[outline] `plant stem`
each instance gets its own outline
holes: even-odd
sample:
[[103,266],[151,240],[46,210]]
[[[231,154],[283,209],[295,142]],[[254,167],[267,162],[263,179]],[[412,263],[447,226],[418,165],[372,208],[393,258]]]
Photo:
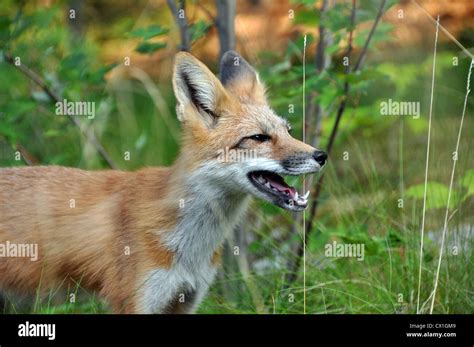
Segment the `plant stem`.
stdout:
[[[62,102],[61,98],[54,92],[38,74],[22,63],[16,66],[14,59],[11,54],[5,52],[4,57],[6,62],[17,68],[25,75],[36,84],[49,96],[52,101],[57,102]],[[108,153],[93,132],[83,129],[80,122],[76,118],[72,117],[67,117],[75,126],[79,128],[81,132],[84,136],[96,149],[108,165],[111,168],[116,169],[117,165],[113,161]]]
[[[347,77],[351,71],[350,66],[347,66],[345,71],[346,75],[346,80],[344,84],[344,93],[338,108],[335,121],[330,135],[326,151],[328,155],[330,154],[334,145],[340,122],[346,108],[350,89]],[[322,190],[322,185],[325,175],[322,173],[315,185],[315,189],[312,195],[312,202],[307,225],[305,231],[305,237],[307,240],[312,230],[317,211],[320,194]],[[382,0],[376,17],[362,50],[352,72],[356,72],[360,70],[365,59],[369,45],[381,18],[385,7],[386,0]],[[289,270],[286,282],[288,286],[296,280],[297,276],[297,272],[300,267],[304,244],[299,243],[294,264]],[[347,57],[349,57],[352,51],[352,43],[353,31],[355,23],[356,1],[352,0],[351,21],[351,29],[349,33],[349,39],[347,53]]]

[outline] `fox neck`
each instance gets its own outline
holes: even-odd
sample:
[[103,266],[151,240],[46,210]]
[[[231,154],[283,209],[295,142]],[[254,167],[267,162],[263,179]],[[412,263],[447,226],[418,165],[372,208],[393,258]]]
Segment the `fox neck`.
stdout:
[[[175,229],[167,236],[167,245],[176,255],[176,261],[192,271],[204,265],[209,265],[215,252],[221,247],[225,239],[236,226],[245,212],[250,198],[248,194],[227,188],[223,185],[216,184],[209,173],[213,170],[222,170],[210,164],[198,167],[184,176],[177,175],[180,179],[176,182],[180,187],[180,201],[179,218]],[[177,162],[173,171],[182,171],[181,163]]]

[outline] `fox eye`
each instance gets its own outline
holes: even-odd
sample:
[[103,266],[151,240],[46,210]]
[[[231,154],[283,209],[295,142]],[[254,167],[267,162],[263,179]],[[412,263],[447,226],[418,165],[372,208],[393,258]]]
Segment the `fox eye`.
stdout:
[[258,142],[265,142],[270,140],[272,138],[268,135],[262,134],[258,134],[250,136],[247,138],[254,140]]

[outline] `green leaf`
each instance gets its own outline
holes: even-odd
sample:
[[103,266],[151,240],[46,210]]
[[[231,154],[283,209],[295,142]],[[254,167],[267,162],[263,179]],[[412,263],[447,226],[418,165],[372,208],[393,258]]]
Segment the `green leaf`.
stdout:
[[[391,33],[394,27],[394,26],[389,23],[380,23],[377,28],[372,37],[370,42],[369,47],[371,47],[381,42],[386,41],[391,37]],[[354,45],[360,47],[364,45],[370,32],[371,28],[361,30],[354,39]]]
[[43,136],[48,138],[55,137],[59,137],[63,134],[57,129],[49,129],[43,132]]
[[[293,56],[297,57],[302,58],[303,54],[304,42],[304,35],[302,35],[298,37],[296,41],[289,41],[288,48],[287,46],[286,56],[289,58]],[[311,34],[307,34],[307,46],[309,46],[314,40],[314,36]]]
[[64,58],[61,62],[61,69],[64,70],[72,70],[82,66],[86,63],[86,58],[87,58],[85,54],[81,52],[77,52],[79,53],[74,53]]
[[386,238],[388,242],[390,247],[396,247],[406,243],[404,236],[398,231],[394,229],[389,229]]
[[292,4],[301,5],[299,4],[310,7],[314,7],[315,3],[315,1],[313,0],[291,0],[291,1]]
[[337,97],[342,94],[340,90],[336,88],[327,88],[323,90],[322,91],[320,95],[319,94],[318,100],[320,104],[324,109],[328,109],[331,104],[333,103],[336,98]]
[[420,134],[426,131],[428,127],[428,119],[427,121],[426,117],[423,117],[419,116],[421,117],[417,119],[410,117],[409,118],[404,120],[410,129],[414,134]]
[[465,187],[467,190],[466,197],[474,195],[474,169],[469,169],[471,170],[466,171],[461,183],[463,187]]
[[[444,184],[437,182],[432,181],[427,183],[427,195],[426,206],[427,210],[432,209],[445,208],[448,200],[449,188]],[[425,184],[419,184],[411,187],[406,191],[406,195],[417,200],[423,200],[424,194]],[[456,193],[454,190],[451,191],[450,208],[453,208],[458,199],[456,197]]]
[[142,132],[142,133],[135,142],[135,148],[136,150],[140,150],[143,149],[146,144],[147,144],[148,140],[147,136],[145,132]]
[[364,70],[349,74],[347,78],[349,83],[352,84],[350,85],[356,84],[362,81],[373,80],[382,80],[386,78],[388,76],[381,71],[377,69],[373,68],[366,68]]
[[32,113],[36,109],[37,103],[29,99],[27,99],[19,98],[21,99],[13,100],[8,104],[4,110],[7,116],[6,117],[13,120],[16,119],[11,117],[13,117],[23,115],[28,113]]
[[326,12],[325,16],[322,19],[322,23],[325,27],[334,32],[345,28],[349,29],[350,21],[350,7],[345,4],[341,3],[337,3],[336,5]]
[[114,63],[103,66],[91,75],[91,82],[96,84],[104,81],[104,77],[107,73],[118,65],[117,63]]
[[267,215],[276,215],[281,214],[281,209],[273,204],[269,203],[265,201],[260,201],[258,202],[262,210]]
[[259,242],[255,242],[255,241],[251,243],[250,243],[248,247],[249,252],[253,254],[258,254],[258,253],[263,251],[264,249],[263,245]]
[[275,64],[270,67],[270,73],[273,74],[277,74],[282,73],[289,70],[291,67],[291,62],[288,60],[283,60],[282,62],[278,63]]
[[58,10],[61,10],[57,7],[53,6],[54,7],[45,7],[44,9],[40,9],[36,11],[35,12],[31,17],[32,24],[39,27],[46,28],[51,25],[51,23],[56,15]]
[[150,54],[153,53],[158,50],[162,49],[166,47],[166,42],[158,42],[154,43],[145,41],[141,43],[137,46],[135,50],[140,53],[146,54]]
[[152,25],[150,26],[136,29],[129,33],[129,37],[141,38],[145,40],[151,39],[151,38],[163,35],[168,33],[170,29],[157,25]]
[[2,44],[10,39],[10,27],[11,21],[9,17],[7,16],[0,16],[0,44],[4,45]]
[[310,10],[303,9],[296,12],[294,19],[294,23],[297,24],[307,25],[308,26],[315,27],[320,24],[319,23],[320,19],[319,12],[314,9]]
[[204,36],[208,32],[212,25],[208,23],[207,23],[203,20],[199,20],[190,27],[191,42],[192,41],[193,42]]

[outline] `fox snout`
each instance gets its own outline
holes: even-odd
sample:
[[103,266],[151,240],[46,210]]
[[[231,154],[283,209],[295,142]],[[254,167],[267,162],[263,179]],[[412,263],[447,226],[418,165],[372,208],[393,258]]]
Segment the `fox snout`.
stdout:
[[324,166],[327,160],[327,155],[324,151],[316,150],[313,154],[312,156],[317,163],[322,167]]
[[323,151],[319,150],[315,150],[311,152],[303,151],[297,152],[289,156],[282,161],[282,165],[285,170],[290,174],[299,175],[299,174],[316,172],[320,169],[326,164],[327,160],[327,154]]
[[293,175],[297,175],[317,172],[326,164],[328,157],[326,152],[318,149],[295,138],[288,134],[284,141],[280,144],[286,143],[284,153],[285,155],[281,157],[281,165],[288,174]]

